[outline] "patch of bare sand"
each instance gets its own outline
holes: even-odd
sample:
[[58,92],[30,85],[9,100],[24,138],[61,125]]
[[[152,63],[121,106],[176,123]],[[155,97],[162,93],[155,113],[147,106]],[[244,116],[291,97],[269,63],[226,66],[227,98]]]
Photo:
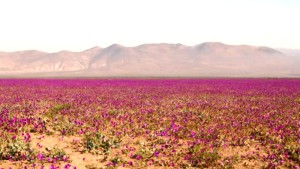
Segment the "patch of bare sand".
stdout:
[[[57,134],[50,135],[31,134],[31,140],[30,145],[35,151],[39,153],[46,154],[48,150],[50,150],[56,147],[57,148],[64,150],[66,154],[69,158],[69,162],[56,162],[54,166],[58,166],[63,169],[66,164],[71,164],[72,168],[76,166],[77,169],[92,168],[103,168],[106,163],[102,162],[103,155],[94,155],[90,153],[81,151],[84,150],[80,144],[81,138],[74,136],[67,136],[63,137]],[[5,169],[10,167],[20,169],[26,166],[30,168],[39,168],[43,166],[48,169],[51,165],[51,163],[45,162],[35,162],[35,166],[32,164],[26,163],[22,161],[12,162],[6,160],[0,163],[0,169],[3,168]]]
[[224,159],[233,159],[234,163],[233,167],[236,169],[242,169],[246,168],[253,169],[258,169],[266,167],[268,164],[264,161],[262,157],[267,155],[266,150],[265,152],[264,147],[257,142],[252,142],[252,143],[242,146],[230,146],[222,147],[219,151],[219,155]]

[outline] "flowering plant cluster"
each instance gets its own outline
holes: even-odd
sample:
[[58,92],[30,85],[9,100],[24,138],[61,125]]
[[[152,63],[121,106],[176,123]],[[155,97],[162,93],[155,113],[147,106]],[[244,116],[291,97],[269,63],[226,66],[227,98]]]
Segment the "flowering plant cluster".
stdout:
[[129,79],[74,79],[62,80],[50,79],[46,80],[28,79],[19,80],[13,79],[0,80],[0,168],[99,168],[116,168],[120,167],[131,168],[240,168],[254,167],[271,168],[299,168],[300,160],[300,79],[294,79]]

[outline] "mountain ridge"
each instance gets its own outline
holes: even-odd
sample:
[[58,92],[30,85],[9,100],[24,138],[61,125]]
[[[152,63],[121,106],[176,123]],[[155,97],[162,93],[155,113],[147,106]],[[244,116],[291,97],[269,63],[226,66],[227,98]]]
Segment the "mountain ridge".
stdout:
[[132,47],[128,47],[118,44],[113,44],[105,48],[95,46],[80,52],[76,52],[64,50],[57,52],[51,53],[35,50],[30,50],[11,52],[0,52],[0,77],[5,77],[9,76],[16,77],[42,77],[105,77],[297,77],[300,73],[300,56],[286,54],[288,50],[279,50],[263,46],[239,45],[229,45],[219,42],[206,42],[192,46],[187,46],[179,43],[175,44],[161,43],[143,44]]

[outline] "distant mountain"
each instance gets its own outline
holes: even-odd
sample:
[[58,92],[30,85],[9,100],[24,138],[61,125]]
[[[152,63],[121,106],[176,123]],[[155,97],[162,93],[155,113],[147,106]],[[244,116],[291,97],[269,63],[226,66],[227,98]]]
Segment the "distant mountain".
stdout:
[[207,42],[193,46],[187,46],[180,44],[145,44],[134,47],[127,47],[117,44],[112,45],[106,48],[95,47],[81,52],[62,51],[55,53],[48,53],[34,50],[14,52],[0,52],[0,77],[300,77],[300,52],[283,49],[278,50],[267,47],[262,47],[243,45],[228,45],[217,42]]
[[285,54],[291,56],[295,56],[300,57],[300,49],[292,49],[280,48],[276,50],[280,51]]

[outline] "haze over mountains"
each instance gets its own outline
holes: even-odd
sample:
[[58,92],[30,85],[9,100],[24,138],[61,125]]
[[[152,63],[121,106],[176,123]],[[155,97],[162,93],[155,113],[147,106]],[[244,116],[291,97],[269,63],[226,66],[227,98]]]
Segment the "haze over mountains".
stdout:
[[115,44],[105,48],[96,47],[80,52],[63,51],[55,53],[49,53],[33,50],[13,52],[0,52],[0,77],[300,77],[300,51],[284,49],[276,50],[271,48],[243,45],[228,45],[217,42],[208,42],[193,46],[187,46],[180,44],[145,44],[134,47],[125,47],[121,45]]

